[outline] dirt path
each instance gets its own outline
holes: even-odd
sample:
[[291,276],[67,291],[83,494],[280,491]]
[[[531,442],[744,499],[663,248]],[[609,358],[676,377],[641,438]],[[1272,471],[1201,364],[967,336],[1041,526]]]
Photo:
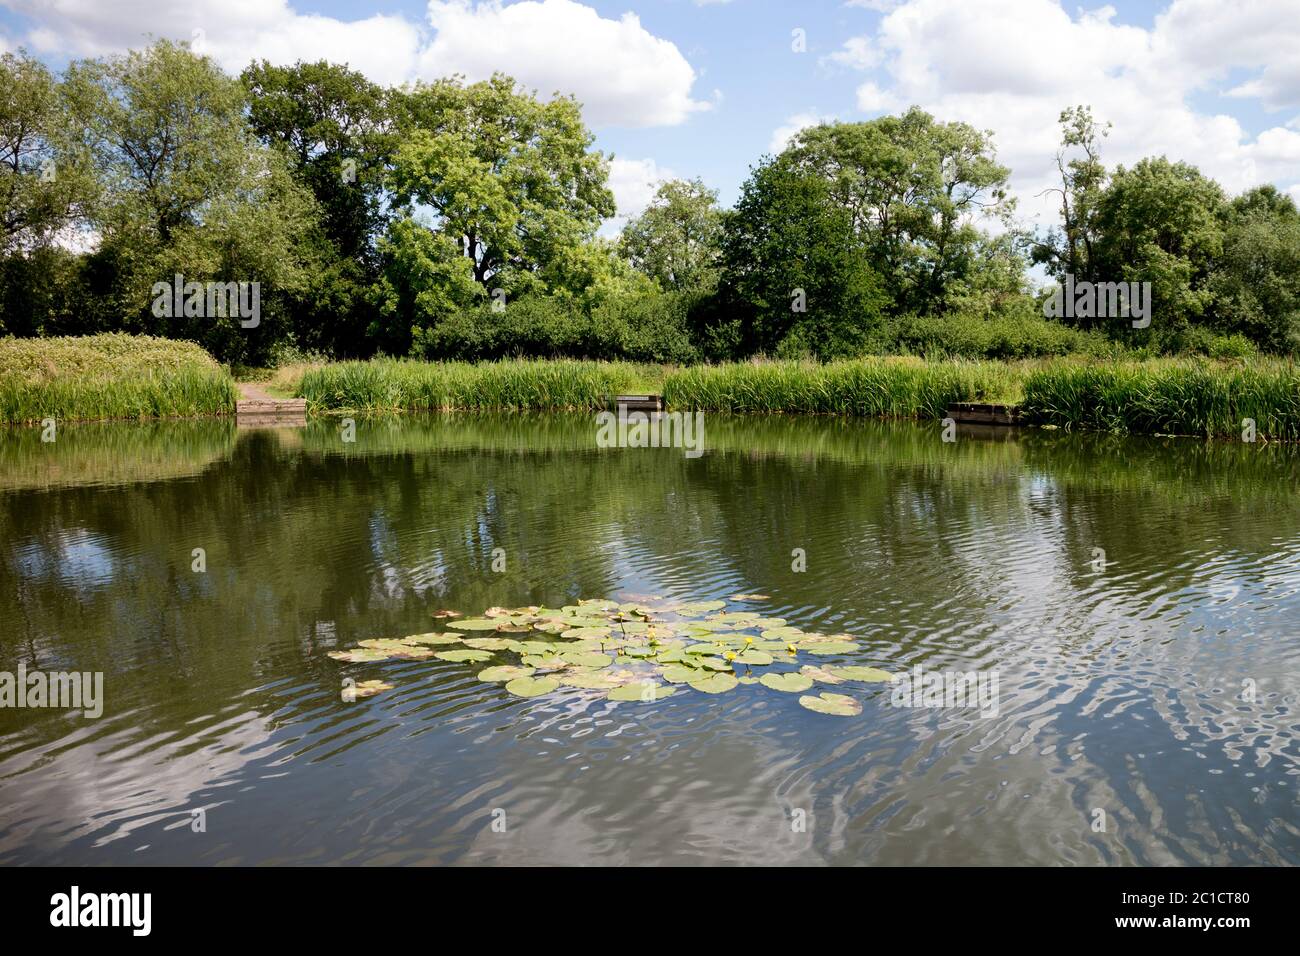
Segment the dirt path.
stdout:
[[257,385],[244,382],[238,383],[240,394],[240,399],[248,401],[256,401],[275,402],[284,400],[271,395],[261,387]]

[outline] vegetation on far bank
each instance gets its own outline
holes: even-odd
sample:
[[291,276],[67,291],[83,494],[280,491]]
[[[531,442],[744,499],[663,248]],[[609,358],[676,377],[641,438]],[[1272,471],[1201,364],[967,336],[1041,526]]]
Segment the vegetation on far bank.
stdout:
[[[768,357],[829,360],[895,353],[988,359],[1028,359],[1067,355],[1137,359],[1166,354],[1294,354],[1300,342],[1300,213],[1292,199],[1268,184],[1234,195],[1177,158],[1147,157],[1130,167],[1104,165],[1106,123],[1084,106],[1062,105],[1058,223],[1040,229],[1019,218],[996,144],[989,133],[915,109],[856,123],[828,123],[803,130],[776,156],[758,156],[732,209],[699,180],[668,180],[615,240],[597,232],[616,212],[607,156],[596,149],[579,103],[562,95],[545,100],[501,74],[476,84],[454,77],[407,87],[383,87],[341,64],[253,62],[236,78],[182,44],[161,41],[126,55],[74,61],[58,75],[22,51],[0,55],[0,146],[0,329],[0,335],[37,336],[122,331],[195,341],[230,365],[266,366],[295,349],[334,360],[384,355],[471,362],[524,356],[684,364]],[[1031,269],[1056,281],[1151,283],[1150,325],[1072,311],[1048,320]],[[155,286],[183,282],[259,283],[258,322],[196,308],[159,309]]]
[[199,346],[188,342],[118,333],[93,336],[32,339],[0,338],[0,423],[33,423],[52,417],[55,421],[182,417],[231,413],[235,407],[238,391],[229,373]]
[[[1248,418],[1260,437],[1300,441],[1300,368],[1292,361],[1257,357],[1248,360],[1055,358],[1009,361],[870,357],[830,362],[774,360],[680,366],[646,363],[529,359],[476,363],[381,359],[286,366],[267,385],[277,394],[303,396],[312,412],[471,409],[604,409],[617,394],[660,393],[671,409],[748,413],[829,414],[875,418],[940,419],[953,401],[1018,403],[1026,423],[1121,433],[1239,437]],[[0,339],[0,421],[133,419],[233,413],[238,392],[234,376],[196,345],[157,338],[109,334],[84,338]]]

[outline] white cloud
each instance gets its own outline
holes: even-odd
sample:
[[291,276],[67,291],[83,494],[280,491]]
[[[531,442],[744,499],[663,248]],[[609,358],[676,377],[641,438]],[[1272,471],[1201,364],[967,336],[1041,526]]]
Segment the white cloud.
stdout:
[[33,23],[24,40],[36,53],[96,56],[144,45],[152,35],[195,42],[229,71],[238,73],[253,59],[266,58],[278,64],[320,59],[344,62],[384,85],[460,72],[475,81],[501,70],[546,96],[558,92],[577,96],[589,125],[641,127],[677,124],[710,104],[691,98],[696,72],[674,44],[647,31],[632,12],[611,20],[575,0],[526,0],[508,5],[496,0],[430,0],[427,26],[399,16],[378,15],[353,20],[299,13],[285,0],[90,0],[2,0]]
[[867,113],[887,112],[896,110],[905,106],[890,91],[882,90],[875,82],[869,81],[859,86],[856,92],[856,104],[858,109]]
[[833,64],[859,70],[871,69],[880,62],[880,54],[868,36],[856,36],[844,41],[840,50],[830,53],[823,57],[821,62]]
[[1205,112],[1194,104],[1216,94],[1258,99],[1266,110],[1300,106],[1300,21],[1295,16],[1295,0],[1248,0],[1230,5],[1211,0],[1174,0],[1149,29],[1117,23],[1112,6],[1070,15],[1057,0],[969,0],[957,5],[937,0],[908,0],[883,17],[868,42],[883,56],[880,77],[857,88],[858,107],[865,112],[900,109],[914,102],[944,120],[961,120],[994,133],[1000,159],[1013,170],[1012,184],[1025,214],[1056,216],[1051,200],[1033,198],[1056,179],[1052,160],[1060,141],[1059,112],[1068,105],[1090,104],[1096,117],[1115,126],[1101,148],[1107,165],[1130,164],[1145,156],[1163,155],[1192,162],[1233,192],[1271,179],[1285,186],[1300,178],[1297,134],[1279,124],[1252,137],[1230,114]]
[[836,117],[829,115],[822,115],[813,110],[792,115],[780,126],[773,133],[769,143],[768,151],[774,155],[783,152],[794,137],[802,130],[824,123],[830,123],[835,121]]
[[421,74],[435,77],[461,71],[471,79],[481,79],[501,69],[544,94],[572,91],[584,105],[584,114],[591,125],[646,126],[671,125],[683,122],[691,113],[709,106],[690,97],[696,73],[673,43],[646,32],[635,14],[626,12],[619,20],[605,19],[591,8],[569,0],[528,0],[506,6],[498,2],[472,3],[468,0],[430,1],[427,14],[438,34],[421,56]]
[[678,177],[672,170],[658,165],[654,159],[625,159],[615,158],[610,161],[608,185],[615,197],[617,212],[615,217],[605,222],[600,230],[605,236],[617,233],[628,220],[640,214],[650,202],[661,182]]

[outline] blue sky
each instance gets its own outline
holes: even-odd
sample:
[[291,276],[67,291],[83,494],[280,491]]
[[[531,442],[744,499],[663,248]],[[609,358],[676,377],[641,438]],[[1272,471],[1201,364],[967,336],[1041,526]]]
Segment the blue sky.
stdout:
[[[1011,166],[1022,219],[1045,221],[1054,213],[1039,193],[1052,179],[1058,112],[1066,105],[1084,101],[1115,125],[1103,155],[1112,164],[1161,153],[1196,163],[1233,192],[1269,180],[1300,197],[1300,0],[1134,0],[1096,7],[1041,0],[816,0],[799,4],[765,0],[432,0],[115,0],[0,0],[0,46],[24,46],[57,67],[73,56],[99,55],[142,43],[146,34],[195,40],[233,72],[255,54],[275,60],[344,59],[383,83],[464,71],[473,78],[501,69],[540,91],[567,90],[584,102],[600,148],[616,155],[611,177],[623,214],[635,213],[662,175],[699,176],[731,203],[751,164],[801,126],[824,119],[858,121],[918,104],[941,117],[993,130],[1002,160]],[[795,50],[794,30],[804,30],[805,50]]]

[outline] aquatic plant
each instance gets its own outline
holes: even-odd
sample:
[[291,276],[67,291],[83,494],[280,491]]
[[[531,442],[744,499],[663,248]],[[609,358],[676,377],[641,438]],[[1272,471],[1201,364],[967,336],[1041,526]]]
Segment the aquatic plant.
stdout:
[[1289,441],[1300,440],[1300,371],[1293,361],[1263,360],[1242,364],[1185,359],[1102,364],[1070,362],[1048,364],[1032,372],[1025,378],[1022,417],[1033,423],[1115,432],[1233,437],[1242,434],[1245,420],[1250,420],[1259,436]]
[[[494,663],[477,671],[478,680],[503,684],[507,694],[527,698],[563,693],[602,692],[608,700],[650,702],[672,696],[680,685],[705,694],[727,693],[744,684],[758,684],[779,692],[802,693],[819,682],[829,684],[889,682],[893,676],[884,670],[862,666],[804,666],[799,670],[770,669],[757,676],[751,671],[777,663],[797,664],[799,654],[846,655],[860,650],[851,636],[807,633],[779,618],[767,617],[753,610],[725,610],[725,602],[623,601],[592,599],[561,607],[490,608],[480,617],[457,619],[445,611],[433,612],[454,631],[362,640],[355,648],[328,652],[332,659],[350,663],[371,663],[393,659],[436,659],[452,662],[487,662],[504,653],[517,654],[518,664]],[[844,695],[801,696],[798,703],[815,712],[843,716],[861,713],[861,703]],[[464,645],[434,652],[431,645]]]

